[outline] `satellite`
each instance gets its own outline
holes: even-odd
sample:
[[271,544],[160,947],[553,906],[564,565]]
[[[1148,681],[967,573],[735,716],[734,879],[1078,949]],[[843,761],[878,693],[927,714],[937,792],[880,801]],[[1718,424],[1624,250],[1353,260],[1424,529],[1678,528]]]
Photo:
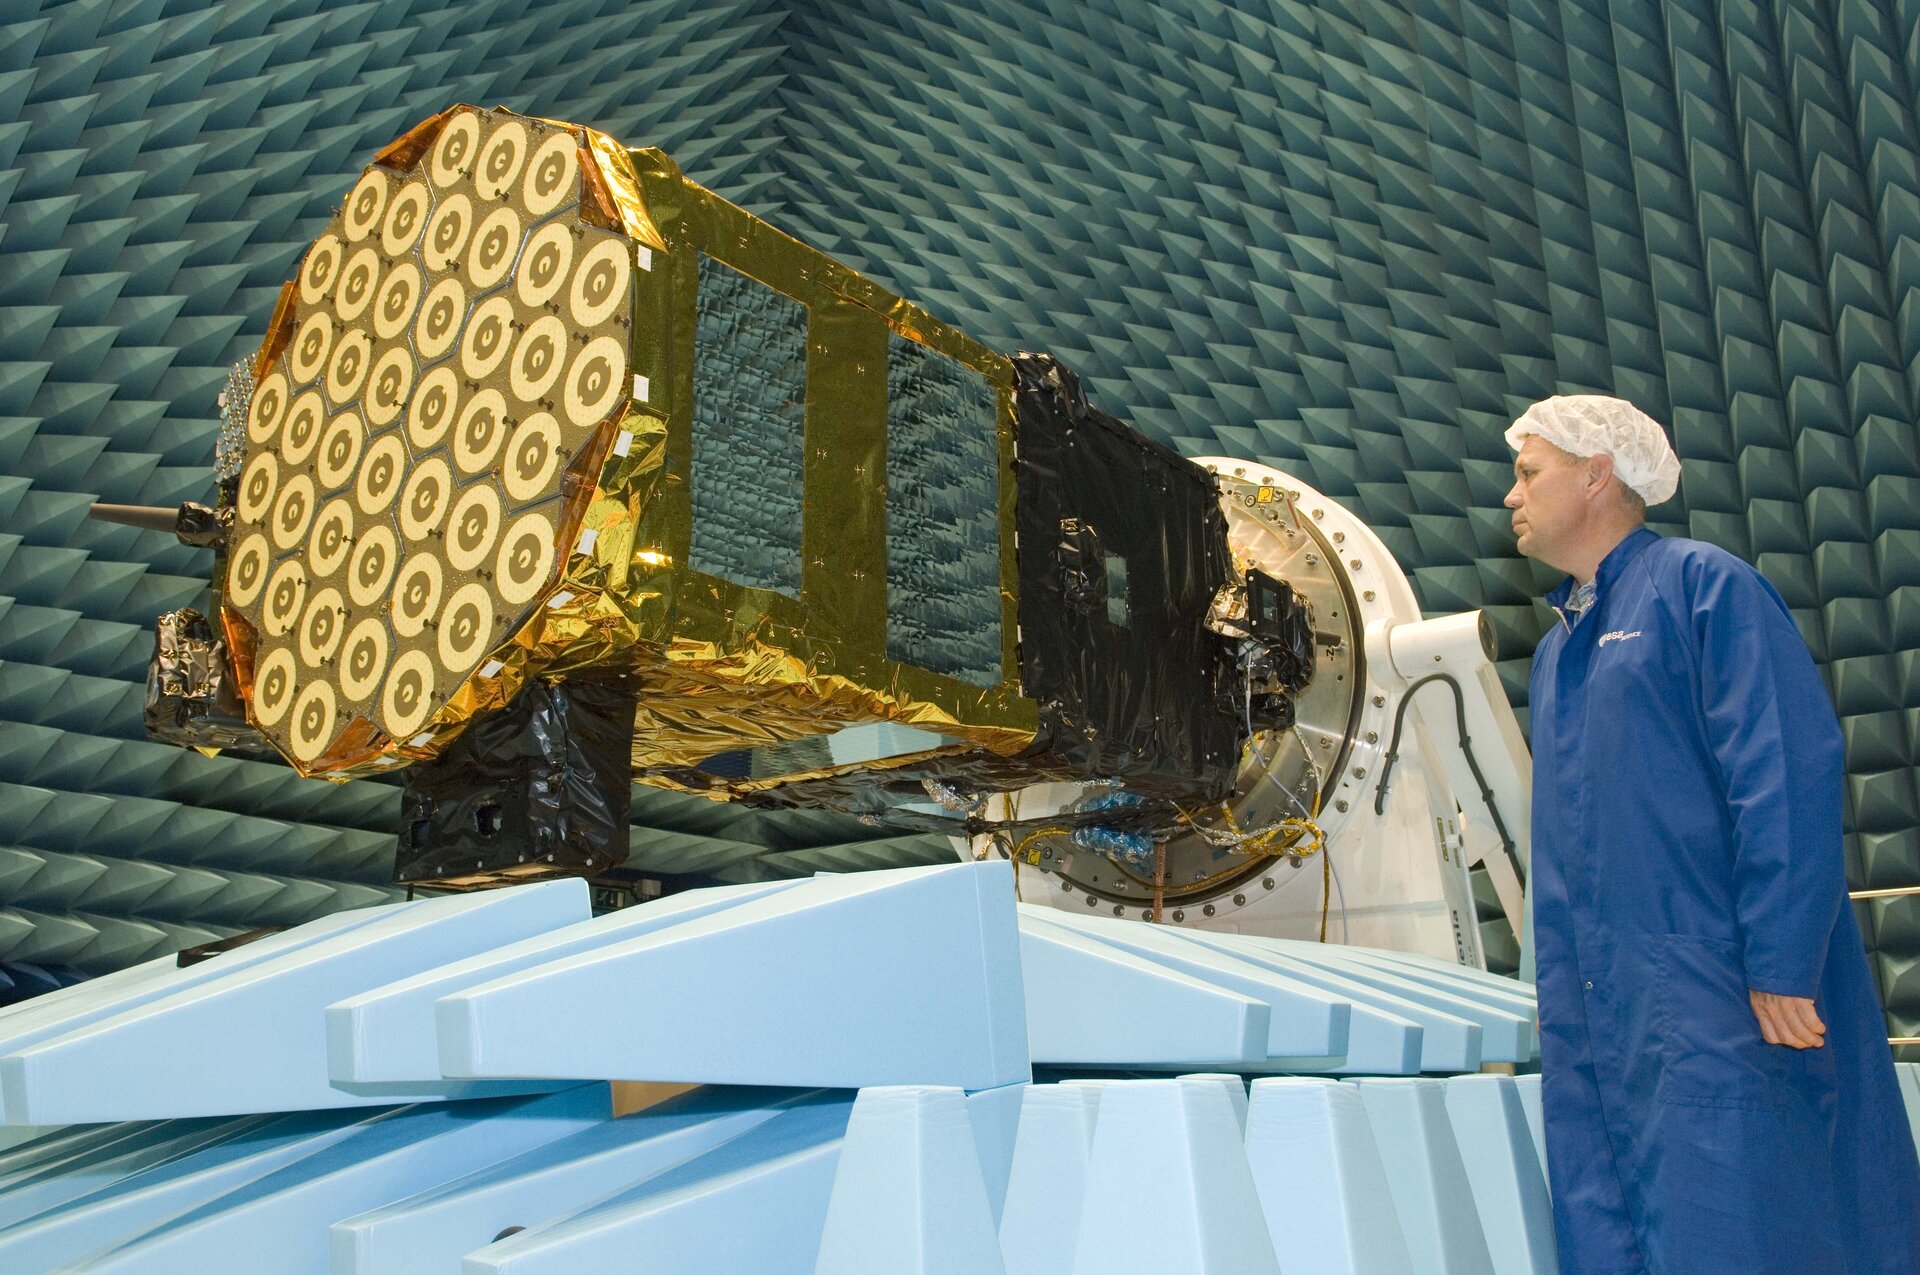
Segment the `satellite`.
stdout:
[[[670,158],[577,125],[459,104],[423,122],[375,155],[282,290],[263,343],[226,394],[215,507],[98,511],[216,548],[211,609],[163,616],[147,706],[152,733],[194,747],[267,747],[309,777],[405,776],[396,879],[459,888],[614,871],[625,857],[632,782],[765,806],[819,807],[952,835],[1037,868],[1052,888],[1123,915],[1212,917],[1275,888],[1275,863],[1302,864],[1377,797],[1366,769],[1391,764],[1389,716],[1408,687],[1383,640],[1421,615],[1390,554],[1357,520],[1288,476],[1231,460],[1192,463],[1090,404],[1075,374],[1046,354],[1002,354],[683,177]],[[1468,855],[1444,847],[1427,893],[1447,900],[1455,955],[1481,963]],[[1470,618],[1434,659],[1495,699],[1483,630]],[[1509,711],[1492,729],[1504,759],[1523,749]]]

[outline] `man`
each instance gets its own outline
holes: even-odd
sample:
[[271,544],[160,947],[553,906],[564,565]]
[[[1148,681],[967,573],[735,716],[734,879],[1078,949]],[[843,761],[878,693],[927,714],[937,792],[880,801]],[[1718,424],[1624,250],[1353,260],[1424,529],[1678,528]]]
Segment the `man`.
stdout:
[[1532,883],[1548,1156],[1563,1275],[1893,1275],[1920,1273],[1920,1173],[1854,914],[1846,898],[1842,846],[1842,741],[1828,697],[1783,600],[1753,568],[1715,547],[1646,530],[1644,511],[1675,493],[1680,467],[1658,424],[1622,399],[1581,395],[1535,403],[1507,432],[1517,480],[1506,498],[1521,552],[1571,576],[1548,596],[1560,617],[1536,651],[1530,690],[1534,778]]

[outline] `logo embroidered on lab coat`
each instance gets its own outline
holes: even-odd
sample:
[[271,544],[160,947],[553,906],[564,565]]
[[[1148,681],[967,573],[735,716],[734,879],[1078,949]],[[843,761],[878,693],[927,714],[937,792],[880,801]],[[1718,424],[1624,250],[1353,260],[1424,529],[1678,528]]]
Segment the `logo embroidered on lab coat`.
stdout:
[[1598,641],[1598,646],[1603,647],[1610,642],[1627,640],[1642,637],[1642,631],[1612,631],[1602,635]]

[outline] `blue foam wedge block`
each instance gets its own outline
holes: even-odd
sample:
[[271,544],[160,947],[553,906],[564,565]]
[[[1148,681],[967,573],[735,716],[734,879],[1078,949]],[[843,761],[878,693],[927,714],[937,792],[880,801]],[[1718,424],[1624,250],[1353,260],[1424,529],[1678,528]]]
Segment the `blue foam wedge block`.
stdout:
[[1057,1275],[1071,1270],[1097,1117],[1100,1087],[1087,1085],[1053,1084],[1028,1086],[1024,1092],[1005,1207],[998,1232],[1007,1275]]
[[1285,1269],[1336,1275],[1413,1275],[1414,1270],[1390,1192],[1385,1169],[1360,1093],[1353,1085],[1330,1079],[1292,1077],[1256,1079],[1252,1085],[1246,1142],[1247,1156],[1274,1242]]
[[110,1154],[113,1146],[148,1137],[151,1131],[168,1122],[132,1122],[119,1124],[60,1126],[0,1153],[0,1194],[47,1172],[57,1172],[61,1163],[77,1163],[103,1153]]
[[998,1226],[1004,1207],[1024,1093],[1031,1086],[1023,1082],[968,1094],[967,1104],[994,1226]]
[[1332,946],[1293,943],[1289,954],[1365,984],[1475,1024],[1481,1028],[1480,1047],[1483,1062],[1526,1062],[1538,1054],[1533,1024],[1535,1007],[1531,997],[1510,994],[1504,1004],[1493,1001],[1491,994],[1462,978],[1443,982],[1428,972],[1371,959],[1365,951]]
[[0,1154],[63,1129],[65,1126],[0,1125]]
[[1558,1268],[1550,1200],[1518,1092],[1510,1076],[1476,1075],[1450,1078],[1442,1082],[1446,1106],[1466,1170],[1496,1275],[1554,1275]]
[[825,877],[659,931],[522,971],[442,998],[437,1005],[442,1071],[451,1077],[550,1076],[857,1088],[876,1084],[935,1083],[979,1090],[1031,1079],[1010,867],[1005,860]]
[[[270,935],[214,958],[181,969],[172,955],[126,969],[0,1011],[0,1058],[65,1033],[82,1030],[116,1016],[136,1012],[151,1003],[180,995],[307,949],[326,940],[355,932],[378,920],[386,920],[419,907],[419,903],[404,903],[333,914],[287,931]],[[9,1123],[25,1123],[17,1114],[5,1110],[5,1090],[0,1087],[0,1109]]]
[[0,1271],[57,1270],[99,1249],[113,1247],[293,1163],[306,1159],[334,1142],[350,1137],[357,1126],[383,1117],[380,1111],[359,1108],[223,1122],[231,1131],[215,1141],[116,1180],[17,1224],[0,1228]]
[[569,1275],[631,1268],[642,1253],[648,1275],[706,1275],[736,1271],[764,1275],[812,1275],[840,1152],[852,1107],[852,1095],[834,1095],[805,1101],[711,1151],[569,1218],[512,1235],[469,1254],[462,1264],[463,1275]]
[[531,967],[590,952],[619,940],[641,936],[800,884],[798,880],[694,890],[560,928],[393,982],[339,1002],[326,1009],[330,1075],[337,1081],[351,1083],[421,1083],[441,1080],[434,1005],[441,997]]
[[588,909],[586,883],[571,879],[373,909],[365,924],[333,927],[316,943],[278,945],[268,956],[246,958],[247,948],[179,970],[181,990],[165,993],[166,980],[154,979],[154,994],[124,1011],[94,1015],[84,1028],[46,1037],[20,1048],[0,1041],[0,1089],[9,1119],[32,1123],[126,1120],[385,1104],[496,1093],[526,1085],[340,1086],[328,1076],[325,1008],[340,999],[440,964],[584,919]]
[[1269,1009],[1269,1030],[1264,1052],[1269,1056],[1325,1056],[1346,1054],[1350,1007],[1342,998],[1267,968],[1242,961],[1227,951],[1193,942],[1188,933],[1175,928],[1107,918],[1081,916],[1062,910],[1024,907],[1057,924],[1068,924],[1096,939],[1213,984],[1265,1002]]
[[536,1227],[566,1217],[729,1142],[797,1104],[818,1097],[813,1091],[744,1087],[703,1087],[625,1117],[600,1123],[386,1207],[336,1223],[331,1230],[332,1275],[411,1275],[430,1270],[455,1270],[462,1256],[486,1246],[510,1227]]
[[554,1093],[402,1107],[355,1121],[345,1137],[317,1136],[309,1153],[119,1245],[89,1256],[86,1269],[117,1275],[183,1275],[211,1263],[233,1269],[320,1272],[328,1268],[329,1229],[334,1222],[378,1207],[432,1184],[455,1178],[608,1119],[611,1113],[611,1091],[603,1085],[579,1085]]
[[191,1155],[196,1150],[235,1135],[262,1121],[261,1116],[235,1119],[150,1122],[136,1122],[107,1126],[112,1136],[83,1144],[75,1139],[66,1149],[50,1148],[47,1154],[8,1176],[0,1188],[0,1233],[17,1223],[42,1214],[157,1165]]
[[1487,1059],[1482,1018],[1491,1018],[1515,1036],[1508,1053],[1520,1048],[1513,1016],[1493,1012],[1483,1004],[1459,999],[1450,989],[1445,991],[1405,978],[1398,971],[1355,962],[1341,945],[1251,936],[1242,941],[1298,968],[1310,969],[1382,1005],[1414,1019],[1423,1027],[1421,1070],[1427,1072],[1475,1072]]
[[1176,1077],[1186,1081],[1209,1081],[1218,1085],[1227,1096],[1238,1126],[1244,1136],[1248,1120],[1249,1100],[1247,1080],[1240,1075],[1223,1073],[1194,1073]]
[[926,1086],[865,1088],[855,1102],[838,1163],[814,1275],[869,1275],[880,1270],[895,1275],[1005,1275],[964,1093],[956,1089]]
[[102,1275],[192,1275],[212,1269],[322,1274],[328,1270],[328,1231],[333,1223],[400,1198],[428,1183],[445,1181],[610,1118],[611,1098],[606,1085],[584,1085],[554,1094],[408,1107],[357,1124],[349,1138],[334,1140],[314,1154],[216,1198],[137,1237],[84,1258],[84,1270]]
[[[1522,1007],[1537,1007],[1537,995],[1533,984],[1517,979],[1419,953],[1387,949],[1342,946],[1342,954],[1373,962],[1431,982],[1438,986],[1466,993],[1483,994],[1490,998],[1489,1003],[1504,1005],[1518,1012]],[[1268,940],[1281,943],[1300,943],[1300,940]]]
[[[1515,1089],[1521,1103],[1539,1166],[1551,1186],[1544,1133],[1544,1121],[1541,1103],[1541,1077],[1536,1073],[1514,1077]],[[1909,1106],[1910,1115],[1914,1114],[1916,1108]],[[1920,1141],[1920,1130],[1915,1135]],[[1916,1094],[1915,1098],[1920,1101],[1920,1094]]]
[[1364,948],[1342,948],[1340,955],[1344,958],[1369,965],[1417,983],[1421,983],[1522,1019],[1528,1026],[1534,1056],[1538,1051],[1537,1033],[1532,1027],[1538,1016],[1537,995],[1532,984],[1469,967],[1446,963],[1416,954]]
[[1101,1087],[1072,1275],[1158,1275],[1176,1270],[1184,1275],[1277,1275],[1280,1270],[1230,1100],[1213,1079],[1114,1081]]
[[[1374,1046],[1377,1037],[1356,1041],[1357,1028],[1350,1026],[1348,1054],[1343,1058],[1289,1060],[1289,1070],[1331,1074],[1405,1074],[1420,1071],[1451,1072],[1477,1070],[1481,1062],[1479,1025],[1353,978],[1320,963],[1302,960],[1263,940],[1195,933],[1193,940],[1236,953],[1243,960],[1279,971],[1349,999],[1357,1013],[1363,1008],[1378,1010],[1393,1020],[1416,1027],[1419,1034],[1410,1043],[1402,1033],[1377,1042],[1385,1046],[1377,1054],[1357,1052],[1362,1045]],[[1396,1069],[1392,1045],[1414,1045],[1414,1062]]]
[[1020,921],[1020,958],[1025,983],[1027,1031],[1035,1062],[1064,1066],[1183,1069],[1197,1065],[1252,1064],[1266,1060],[1270,1010],[1264,1001],[1210,983],[1096,939],[1076,929],[1030,913]]
[[125,1124],[61,1126],[0,1153],[0,1194],[49,1171],[62,1162],[75,1161],[130,1138],[141,1138],[162,1122],[134,1122]]
[[1415,1268],[1424,1275],[1487,1275],[1494,1267],[1446,1105],[1442,1081],[1430,1079],[1356,1079],[1387,1173],[1389,1188]]
[[1425,1033],[1420,1022],[1409,1016],[1415,1007],[1350,980],[1334,976],[1314,966],[1288,960],[1267,949],[1241,941],[1237,937],[1194,932],[1190,936],[1198,944],[1214,948],[1248,964],[1303,982],[1347,1002],[1349,1014],[1346,1052],[1339,1055],[1268,1058],[1262,1071],[1350,1072],[1361,1074],[1410,1074],[1420,1071],[1425,1050]]
[[1920,1147],[1920,1063],[1903,1063],[1897,1065],[1902,1094],[1915,1146]]

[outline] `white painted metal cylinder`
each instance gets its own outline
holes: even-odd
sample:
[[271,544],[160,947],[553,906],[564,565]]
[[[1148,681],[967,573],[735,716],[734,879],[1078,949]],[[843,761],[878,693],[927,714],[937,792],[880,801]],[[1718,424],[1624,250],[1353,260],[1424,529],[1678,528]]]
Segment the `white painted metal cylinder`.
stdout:
[[1394,625],[1385,632],[1385,644],[1390,663],[1400,677],[1409,681],[1434,673],[1462,674],[1477,671],[1490,663],[1494,657],[1495,643],[1490,626],[1481,612],[1476,610],[1437,618]]

